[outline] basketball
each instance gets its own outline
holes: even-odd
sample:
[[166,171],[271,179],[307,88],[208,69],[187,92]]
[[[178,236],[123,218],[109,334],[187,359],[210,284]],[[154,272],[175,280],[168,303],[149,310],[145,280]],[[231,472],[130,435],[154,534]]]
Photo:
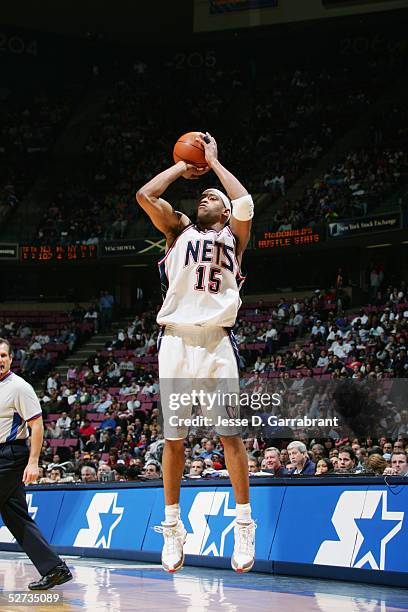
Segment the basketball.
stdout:
[[179,138],[174,147],[173,152],[173,158],[176,163],[181,160],[198,167],[203,167],[207,165],[206,163],[204,149],[203,145],[199,141],[195,140],[200,132],[188,132]]

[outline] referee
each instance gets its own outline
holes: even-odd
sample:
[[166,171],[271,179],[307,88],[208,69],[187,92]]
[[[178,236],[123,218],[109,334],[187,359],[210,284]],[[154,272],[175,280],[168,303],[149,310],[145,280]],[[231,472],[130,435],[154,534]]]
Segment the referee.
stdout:
[[[10,371],[12,361],[11,346],[8,340],[0,338],[0,512],[5,525],[10,531],[38,570],[42,577],[39,581],[30,583],[27,587],[32,590],[48,589],[72,579],[72,574],[67,566],[53,551],[28,513],[24,486],[36,480],[39,474],[38,462],[43,440],[43,426],[41,406],[32,386],[19,376]],[[27,444],[29,433],[27,425],[31,427],[31,447],[30,452]]]

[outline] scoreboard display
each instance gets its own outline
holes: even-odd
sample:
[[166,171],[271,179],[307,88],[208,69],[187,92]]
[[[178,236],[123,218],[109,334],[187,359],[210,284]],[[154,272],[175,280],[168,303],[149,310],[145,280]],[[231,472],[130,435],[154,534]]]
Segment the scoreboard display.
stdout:
[[55,245],[39,244],[41,245],[22,245],[20,248],[20,261],[51,262],[64,262],[85,261],[96,260],[98,255],[98,250],[97,245],[93,244]]

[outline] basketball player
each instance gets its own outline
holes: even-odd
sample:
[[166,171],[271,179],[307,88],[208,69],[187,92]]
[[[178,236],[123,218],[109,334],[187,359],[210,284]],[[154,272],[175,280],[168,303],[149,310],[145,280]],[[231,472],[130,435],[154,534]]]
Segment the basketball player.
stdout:
[[[29,514],[23,485],[35,481],[39,474],[38,462],[43,440],[42,410],[38,399],[31,385],[10,370],[12,359],[10,342],[0,337],[0,512],[5,525],[42,575],[41,579],[28,585],[30,590],[45,590],[64,583],[72,579],[72,574],[67,566],[53,551],[42,535],[34,521]],[[29,451],[27,444],[29,433],[27,425],[31,427],[31,446]]]
[[[137,192],[136,198],[155,226],[166,236],[166,254],[159,264],[162,287],[167,291],[157,321],[162,328],[159,344],[159,369],[165,443],[163,457],[163,473],[165,504],[165,520],[157,530],[163,533],[162,567],[169,572],[175,572],[183,566],[184,558],[183,547],[186,537],[186,531],[180,517],[179,496],[184,464],[184,441],[189,429],[183,425],[183,417],[191,415],[191,406],[177,409],[178,424],[170,417],[176,414],[169,409],[168,396],[190,381],[206,380],[223,387],[223,380],[228,382],[228,390],[239,390],[236,345],[231,331],[241,304],[239,289],[243,279],[240,268],[243,253],[249,241],[254,208],[252,198],[236,177],[219,162],[216,140],[207,133],[199,136],[205,150],[207,168],[199,169],[181,161],[157,175]],[[215,428],[223,443],[226,464],[234,491],[236,504],[235,541],[231,565],[238,572],[248,572],[254,564],[255,536],[255,524],[251,517],[247,457],[238,427],[221,426]],[[204,190],[198,203],[196,225],[184,214],[176,211],[161,195],[177,178],[196,179],[211,170],[215,173],[225,190],[226,194],[216,188]],[[214,417],[230,415],[230,407],[220,406]]]

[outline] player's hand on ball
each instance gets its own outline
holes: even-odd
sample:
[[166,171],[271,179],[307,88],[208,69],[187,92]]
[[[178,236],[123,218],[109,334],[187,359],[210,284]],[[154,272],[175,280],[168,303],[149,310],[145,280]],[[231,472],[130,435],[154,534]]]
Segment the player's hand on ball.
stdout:
[[204,147],[205,154],[205,158],[210,169],[212,165],[218,158],[218,151],[217,144],[215,138],[210,135],[209,132],[204,133],[200,133],[198,139]]
[[38,463],[29,461],[24,471],[23,476],[23,481],[25,485],[29,484],[34,481],[38,479],[39,475],[39,470]]
[[185,172],[183,172],[181,176],[186,179],[190,180],[194,180],[199,178],[203,175],[210,171],[210,169],[208,166],[200,168],[194,166],[190,164],[185,163],[186,168]]

